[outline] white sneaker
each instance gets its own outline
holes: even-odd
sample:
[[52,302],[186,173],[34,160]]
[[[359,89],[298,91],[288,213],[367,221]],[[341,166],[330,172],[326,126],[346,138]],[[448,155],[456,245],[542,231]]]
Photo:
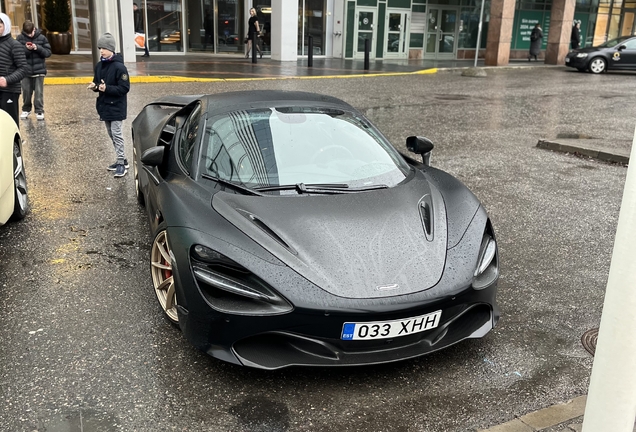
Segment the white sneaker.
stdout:
[[23,111],[20,116],[21,119],[23,119],[27,118],[30,114],[30,112]]
[[36,116],[37,120],[44,120],[44,113],[37,113]]

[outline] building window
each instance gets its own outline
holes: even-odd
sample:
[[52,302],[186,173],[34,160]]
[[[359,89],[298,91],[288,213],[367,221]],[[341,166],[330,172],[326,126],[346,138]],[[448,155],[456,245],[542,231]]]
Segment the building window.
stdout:
[[299,11],[298,32],[298,54],[303,56],[309,54],[309,36],[312,36],[313,51],[313,55],[325,55],[326,4],[326,0],[298,0]]

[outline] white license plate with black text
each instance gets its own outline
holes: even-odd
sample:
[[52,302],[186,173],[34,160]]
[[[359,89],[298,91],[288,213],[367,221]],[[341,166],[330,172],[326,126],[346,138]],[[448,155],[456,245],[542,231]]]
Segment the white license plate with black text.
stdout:
[[442,311],[438,311],[424,315],[395,321],[366,322],[360,323],[344,323],[341,338],[343,340],[367,340],[374,339],[393,338],[421,332],[435,328],[439,325]]

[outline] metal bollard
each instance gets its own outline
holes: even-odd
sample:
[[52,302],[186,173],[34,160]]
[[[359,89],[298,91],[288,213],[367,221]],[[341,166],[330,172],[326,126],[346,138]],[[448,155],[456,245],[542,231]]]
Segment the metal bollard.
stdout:
[[370,43],[369,39],[365,39],[364,54],[364,70],[369,70],[369,59]]
[[313,37],[314,36],[310,35],[308,37],[308,67],[312,67],[313,65]]
[[255,64],[257,63],[257,47],[258,39],[256,35],[255,33],[251,44],[252,58],[252,63]]

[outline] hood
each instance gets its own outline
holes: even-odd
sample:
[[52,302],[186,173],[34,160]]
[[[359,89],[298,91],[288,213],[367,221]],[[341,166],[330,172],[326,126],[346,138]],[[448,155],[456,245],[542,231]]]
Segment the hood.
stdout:
[[610,48],[608,47],[584,47],[586,48],[581,48],[574,50],[570,51],[573,53],[588,53],[604,51],[611,50],[615,50],[615,47]]
[[41,33],[39,29],[35,29],[35,32],[32,38],[28,33],[27,33],[23,31],[21,33],[24,37],[29,39],[32,40],[36,39]]
[[379,298],[413,293],[433,287],[441,278],[445,264],[447,244],[446,210],[442,196],[437,188],[429,183],[418,170],[412,179],[393,188],[351,194],[283,196],[249,196],[220,192],[214,195],[212,205],[217,212],[244,233],[290,267],[316,285],[334,295],[349,298]]
[[1,13],[0,14],[0,19],[3,23],[4,27],[2,34],[0,34],[0,36],[5,36],[11,33],[11,21],[7,14]]

